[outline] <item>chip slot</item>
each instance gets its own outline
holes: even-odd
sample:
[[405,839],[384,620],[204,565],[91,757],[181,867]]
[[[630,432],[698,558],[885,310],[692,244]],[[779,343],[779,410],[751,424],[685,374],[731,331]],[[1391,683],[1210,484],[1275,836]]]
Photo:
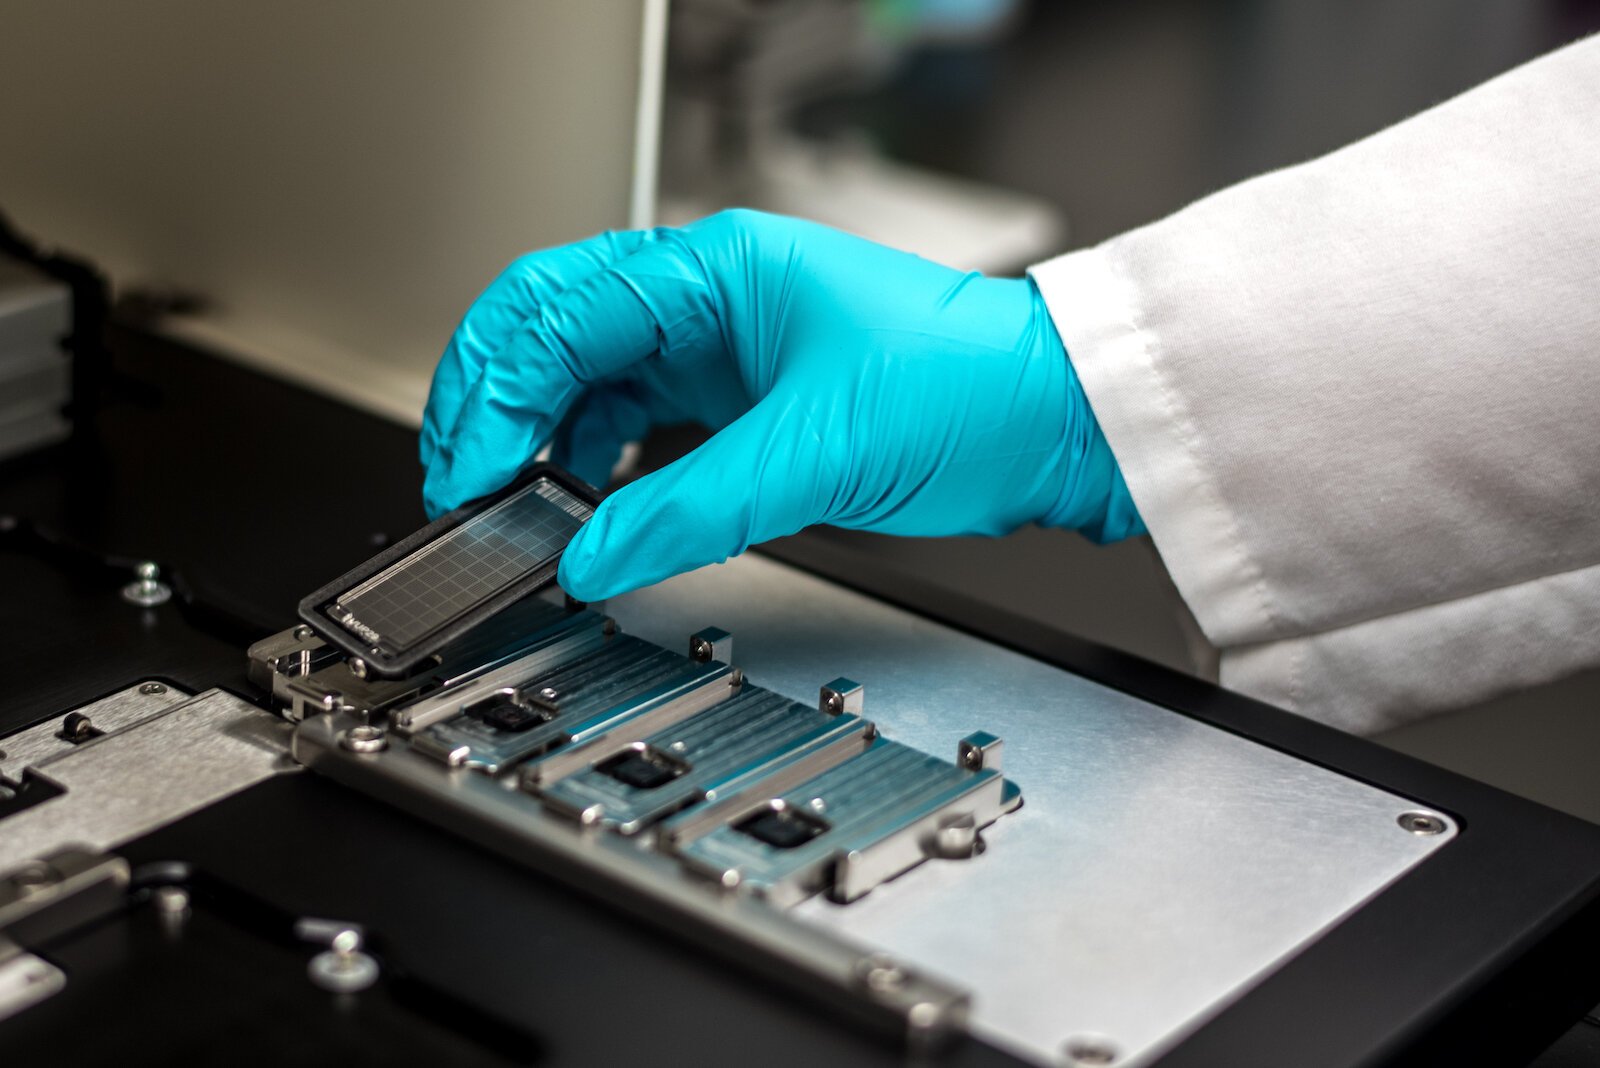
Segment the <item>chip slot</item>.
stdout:
[[684,657],[628,636],[622,636],[620,640],[591,655],[541,674],[521,684],[519,688],[529,700],[557,709],[572,721],[594,712],[606,709],[646,688],[690,671],[695,665]]
[[[782,793],[728,809],[726,819],[677,850],[687,868],[726,885],[739,885],[783,908],[825,890],[840,900],[850,900],[935,854],[938,831],[947,826],[971,827],[973,832],[998,818],[1012,801],[997,770],[969,770],[879,737],[865,751]],[[765,812],[805,814],[794,819],[827,824],[825,829],[799,840],[776,843],[757,821]]]
[[463,707],[485,692],[515,685],[567,662],[583,657],[602,647],[616,633],[610,621],[592,613],[564,613],[545,633],[536,635],[520,655],[474,677],[451,680],[444,689],[394,713],[390,723],[402,734],[419,732],[435,724],[459,714]]
[[[545,790],[541,797],[551,809],[575,817],[586,812],[622,833],[634,835],[659,820],[703,801],[713,801],[765,780],[774,770],[838,741],[845,743],[834,760],[842,760],[851,752],[859,752],[869,725],[855,716],[833,716],[758,687],[746,685],[738,695],[671,728],[643,739],[644,752],[663,754],[686,765],[681,774],[648,786],[618,776],[602,762],[566,777]],[[804,778],[820,770],[812,767]]]
[[608,713],[603,724],[592,718],[582,731],[573,731],[570,744],[526,763],[519,772],[519,786],[540,795],[565,778],[622,754],[625,750],[647,741],[654,733],[677,724],[739,693],[742,677],[736,670],[716,662],[694,665],[704,672],[690,681],[658,688],[629,708]]
[[766,804],[772,798],[782,795],[848,759],[861,754],[877,735],[873,723],[850,716],[837,718],[830,727],[796,743],[792,748],[734,771],[707,784],[704,802],[670,816],[657,827],[657,846],[665,851],[677,852],[724,824],[737,823]]
[[[496,775],[518,762],[585,741],[678,695],[689,692],[731,673],[725,665],[697,663],[625,634],[616,634],[595,650],[575,659],[549,666],[528,678],[506,679],[494,689],[478,684],[456,697],[453,714],[414,736],[420,752]],[[504,687],[508,682],[525,704],[551,712],[549,720],[525,730],[507,731],[462,712],[465,707]]]

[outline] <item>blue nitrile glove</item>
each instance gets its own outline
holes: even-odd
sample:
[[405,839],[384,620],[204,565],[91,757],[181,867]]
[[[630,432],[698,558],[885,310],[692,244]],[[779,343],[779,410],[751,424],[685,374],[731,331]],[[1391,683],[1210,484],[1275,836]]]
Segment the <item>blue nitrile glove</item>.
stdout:
[[600,600],[739,553],[748,546],[820,523],[906,535],[1003,534],[1029,522],[1078,529],[1099,542],[1143,532],[1143,525],[1033,282],[969,275],[808,222],[732,210],[681,228],[610,234],[521,258],[487,289],[464,318],[436,372],[421,434],[426,506],[434,516],[504,485],[552,440],[554,460],[594,483],[602,482],[625,444],[659,423],[694,421],[719,431],[693,453],[612,493],[569,546],[560,565],[560,584],[579,600]]

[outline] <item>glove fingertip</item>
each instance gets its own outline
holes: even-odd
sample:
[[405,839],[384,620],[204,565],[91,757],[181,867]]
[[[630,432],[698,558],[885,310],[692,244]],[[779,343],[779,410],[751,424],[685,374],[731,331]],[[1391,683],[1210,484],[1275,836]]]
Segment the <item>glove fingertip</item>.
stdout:
[[558,569],[557,582],[563,590],[577,600],[588,602],[602,601],[611,594],[614,583],[597,564],[601,554],[592,519],[590,524],[581,529],[563,553]]

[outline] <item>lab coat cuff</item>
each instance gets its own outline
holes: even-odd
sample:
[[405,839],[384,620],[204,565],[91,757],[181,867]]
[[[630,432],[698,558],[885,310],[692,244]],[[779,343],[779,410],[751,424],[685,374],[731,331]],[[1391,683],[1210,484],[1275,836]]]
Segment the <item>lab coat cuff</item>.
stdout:
[[1164,354],[1156,326],[1143,320],[1138,285],[1118,273],[1110,245],[1065,254],[1030,269],[1136,506],[1178,589],[1210,642],[1220,646],[1282,633],[1281,615],[1273,610],[1270,592],[1214,479],[1202,463],[1196,427],[1182,396],[1163,375]]

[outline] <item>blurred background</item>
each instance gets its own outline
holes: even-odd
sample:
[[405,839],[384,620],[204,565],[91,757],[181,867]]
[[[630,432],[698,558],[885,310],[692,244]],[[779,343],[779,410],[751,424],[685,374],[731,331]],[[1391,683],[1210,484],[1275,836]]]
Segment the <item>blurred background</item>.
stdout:
[[[1153,220],[1236,180],[1323,154],[1600,27],[1597,0],[1033,0],[538,0],[340,0],[140,0],[0,0],[0,212],[43,245],[66,247],[109,272],[121,310],[205,347],[415,427],[432,365],[469,300],[515,254],[613,227],[685,220],[734,203],[807,216],[958,266],[1005,274]],[[1098,550],[1069,533],[1028,529],[1003,539],[898,540],[831,530],[818,536],[888,572],[947,589],[1186,671],[1209,668],[1158,558],[1145,538]],[[1592,819],[1600,820],[1600,672],[1396,730],[1384,742]],[[236,572],[214,531],[182,531],[182,554],[194,572],[212,564],[237,601],[277,608],[292,582]],[[11,507],[68,513],[42,479],[13,467]],[[696,444],[702,431],[670,427],[645,442],[635,475]],[[145,457],[103,457],[105,465],[164,465],[174,485],[198,461],[191,441]],[[93,505],[94,524],[140,530],[146,505],[130,494]],[[419,522],[419,472],[408,459],[380,473]],[[351,540],[352,563],[372,547]]]

